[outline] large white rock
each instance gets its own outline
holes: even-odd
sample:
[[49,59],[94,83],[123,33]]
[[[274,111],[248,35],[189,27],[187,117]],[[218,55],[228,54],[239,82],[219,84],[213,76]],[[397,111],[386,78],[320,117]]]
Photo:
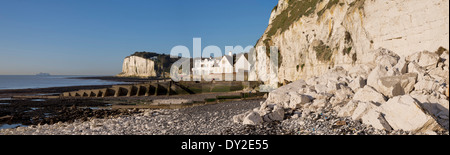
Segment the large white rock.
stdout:
[[400,57],[391,51],[384,49],[380,49],[380,54],[376,59],[374,63],[378,65],[380,65],[384,67],[388,67],[388,68],[396,66],[396,63],[397,65],[400,58]]
[[319,93],[327,93],[327,89],[328,89],[326,85],[320,84],[316,84],[315,86],[315,90]]
[[422,51],[424,52],[420,52],[420,56],[418,60],[418,65],[419,65],[423,67],[436,67],[437,64],[440,58],[436,53],[434,53],[427,51]]
[[307,89],[307,85],[305,81],[301,80],[297,80],[299,81],[296,81],[287,85],[281,87],[269,93],[267,100],[269,102],[273,104],[280,105],[285,105],[286,107],[290,105],[289,104],[291,99],[291,94],[295,94],[295,95],[299,94],[296,92],[303,92],[305,88],[306,89]]
[[326,99],[315,99],[311,105],[309,107],[310,109],[314,109],[315,111],[315,109],[324,108],[329,104]]
[[411,73],[417,73],[418,75],[418,81],[420,81],[424,79],[427,73],[425,69],[420,66],[415,62],[410,62],[408,65],[408,72]]
[[373,103],[369,102],[359,102],[357,108],[354,109],[356,110],[354,110],[352,115],[351,116],[352,119],[355,120],[360,120],[362,116],[366,115],[369,111],[378,107],[378,106]]
[[371,65],[367,64],[358,64],[360,65],[356,65],[350,68],[348,72],[348,75],[352,78],[362,77],[363,79],[367,79],[368,74],[372,69]]
[[338,90],[340,89],[340,85],[338,81],[332,80],[328,80],[328,82],[326,86],[327,89],[326,90],[327,93],[334,93]]
[[337,110],[338,112],[338,116],[341,117],[349,117],[353,115],[353,113],[358,106],[358,103],[361,101],[352,100],[350,101],[345,105],[341,108]]
[[362,124],[363,123],[367,125],[370,125],[375,128],[378,129],[384,129],[383,125],[382,125],[378,119],[379,115],[380,117],[380,112],[379,112],[375,109],[371,109],[373,110],[368,111],[366,114],[361,117]]
[[254,112],[252,112],[248,114],[243,118],[243,124],[246,125],[257,125],[262,123],[263,121],[262,117],[258,114],[260,113]]
[[353,100],[357,101],[366,102],[373,102],[380,105],[386,102],[386,100],[384,96],[380,93],[375,90],[375,89],[370,86],[366,86],[363,88],[358,90],[353,97]]
[[407,131],[417,132],[424,133],[428,131],[433,131],[442,130],[442,128],[431,115],[429,115],[415,99],[409,95],[404,95],[402,96],[398,96],[391,99],[384,104],[380,106],[380,112],[383,113],[385,118],[391,127],[396,130],[400,130],[401,129]]
[[440,84],[432,78],[428,76],[423,76],[425,77],[421,80],[417,80],[419,81],[414,85],[414,89],[417,91],[421,91],[427,93],[431,93],[437,91],[438,91],[439,86]]
[[408,65],[409,63],[404,59],[406,58],[401,58],[398,62],[394,67],[394,69],[396,69],[402,74],[403,74],[407,73],[408,69]]
[[417,63],[419,61],[421,53],[419,52],[417,52],[406,56],[405,59],[406,61],[411,62],[416,62]]
[[378,80],[378,85],[377,90],[389,98],[400,95],[403,95],[412,91],[416,82],[416,81],[418,74],[416,73],[409,73],[399,76],[391,76],[383,77]]
[[432,69],[428,72],[430,76],[438,81],[441,81],[443,83],[448,83],[449,76],[449,72],[448,70],[446,71],[442,68],[437,67]]
[[353,92],[350,88],[345,86],[341,86],[341,89],[340,89],[335,92],[335,97],[334,95],[335,102],[333,103],[332,101],[331,103],[334,107],[337,104],[339,104],[343,102],[345,102],[351,99],[352,98],[354,93]]
[[392,67],[382,65],[378,65],[373,69],[368,76],[367,83],[367,85],[371,86],[377,90],[379,90],[378,88],[379,84],[378,82],[380,78],[391,76],[395,76],[400,74],[398,70],[396,70]]
[[282,121],[284,118],[284,109],[282,107],[276,106],[275,107],[271,113],[267,114],[269,119],[272,121]]
[[448,130],[449,128],[449,101],[446,99],[440,99],[434,96],[421,94],[419,93],[412,93],[411,96],[419,102],[424,109],[434,116],[443,127]]
[[388,130],[388,131],[392,130],[392,128],[385,118],[383,114],[379,112],[379,108],[375,108],[370,110],[361,117],[362,122],[365,124],[370,125],[375,128],[377,129],[384,130]]
[[364,79],[360,76],[359,76],[355,78],[350,82],[349,86],[352,90],[356,92],[358,89],[363,88],[366,84],[366,80]]
[[288,93],[290,94],[290,101],[288,107],[285,108],[289,108],[294,109],[300,108],[303,105],[307,103],[310,103],[311,101],[310,97],[306,95],[295,93],[297,92],[292,92]]
[[246,117],[249,113],[250,114],[251,111],[248,111],[248,112],[233,116],[233,122],[239,124],[243,122],[245,115]]
[[290,96],[289,93],[281,90],[276,89],[278,90],[272,91],[274,92],[269,93],[268,97],[266,101],[272,104],[278,105],[282,105],[289,104],[290,100]]

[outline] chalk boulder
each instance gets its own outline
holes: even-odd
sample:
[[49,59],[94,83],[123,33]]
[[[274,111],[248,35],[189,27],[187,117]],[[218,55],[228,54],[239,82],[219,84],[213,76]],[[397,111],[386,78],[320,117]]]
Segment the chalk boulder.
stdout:
[[361,102],[356,100],[352,100],[350,101],[345,105],[341,108],[337,110],[338,112],[338,116],[341,117],[348,117],[352,116],[353,113],[358,106],[358,103]]
[[402,96],[398,96],[391,99],[387,102],[380,106],[380,112],[384,114],[384,117],[392,128],[396,130],[400,130],[411,131],[417,133],[424,133],[428,131],[438,131],[443,129],[434,118],[426,111],[422,107],[419,102],[418,102],[410,95],[404,95]]
[[310,103],[311,101],[310,97],[306,95],[300,94],[293,92],[288,93],[290,94],[290,101],[288,107],[285,108],[289,108],[294,109],[300,108],[303,105],[307,103]]
[[349,86],[352,90],[356,92],[358,89],[363,88],[366,84],[366,79],[365,79],[360,76],[359,76],[355,78],[350,82]]
[[370,125],[375,128],[377,129],[391,131],[392,129],[392,128],[384,116],[385,116],[384,114],[379,111],[379,108],[375,108],[370,110],[361,117],[362,122],[365,124]]
[[272,121],[282,121],[284,118],[284,109],[282,107],[276,106],[275,107],[271,113],[267,114],[268,118]]
[[263,121],[262,117],[258,114],[260,113],[255,112],[251,112],[243,118],[243,124],[246,125],[257,125],[262,123]]
[[424,52],[420,52],[420,56],[418,60],[418,65],[422,66],[423,67],[436,67],[437,64],[440,58],[439,55],[438,55],[435,53],[427,51],[422,51]]
[[378,83],[380,78],[391,76],[395,76],[400,75],[399,71],[394,69],[393,69],[392,65],[391,67],[383,65],[377,65],[370,73],[368,76],[367,83],[367,85],[369,85],[378,90]]
[[424,79],[427,74],[426,70],[422,67],[417,64],[417,62],[410,62],[408,65],[408,72],[411,73],[417,73],[418,75],[418,81],[420,81]]
[[438,91],[438,89],[440,85],[441,84],[432,78],[428,76],[425,76],[423,80],[419,80],[414,86],[414,89],[417,91],[421,91],[426,94],[429,94],[433,92]]
[[437,97],[429,95],[426,95],[418,93],[412,93],[411,96],[418,101],[425,110],[436,118],[439,123],[446,129],[448,130],[449,128],[449,101],[446,99],[440,99]]
[[360,120],[362,116],[363,116],[369,112],[369,111],[378,107],[377,105],[372,102],[359,102],[357,106],[354,110],[351,116],[352,119],[355,120]]
[[401,58],[398,62],[394,67],[394,69],[398,70],[401,74],[404,74],[408,72],[408,64],[409,64],[406,60],[405,58]]
[[403,95],[412,91],[416,82],[418,74],[416,73],[409,73],[399,76],[391,76],[383,77],[378,80],[378,85],[377,90],[386,96],[391,98],[392,97],[400,95]]
[[366,86],[363,88],[358,90],[353,97],[354,102],[355,101],[368,102],[373,102],[380,105],[386,102],[386,100],[384,96],[380,93],[375,90],[375,89],[370,86]]

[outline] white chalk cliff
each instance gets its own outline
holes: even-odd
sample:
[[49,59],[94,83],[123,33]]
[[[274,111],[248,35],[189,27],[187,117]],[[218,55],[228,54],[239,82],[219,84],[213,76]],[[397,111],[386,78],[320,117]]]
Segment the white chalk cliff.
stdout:
[[155,69],[154,70],[155,63],[154,61],[137,56],[130,56],[125,58],[123,64],[122,73],[121,73],[116,76],[123,77],[144,77],[142,78],[150,77],[154,77],[157,75]]
[[304,79],[324,74],[330,68],[341,66],[348,71],[355,67],[360,67],[361,64],[374,66],[373,61],[375,57],[371,51],[381,48],[388,49],[403,58],[418,52],[426,51],[435,52],[440,48],[449,49],[449,0],[443,0],[279,0],[278,6],[274,8],[270,17],[269,25],[265,32],[255,46],[277,46],[279,50],[279,67],[277,76],[266,76],[270,71],[268,67],[269,63],[265,48],[256,48],[256,58],[255,71],[249,74],[253,80],[258,79],[267,83],[274,83]]
[[[258,42],[255,53],[249,53],[257,59],[248,77],[253,80],[260,80],[271,86],[286,81],[296,81],[270,92],[266,101],[261,103],[260,107],[233,117],[234,122],[249,125],[256,125],[266,122],[293,120],[301,121],[327,112],[342,118],[350,118],[371,127],[391,133],[401,130],[411,132],[411,134],[441,134],[449,131],[449,0],[280,0],[278,5],[272,12],[268,28]],[[269,68],[269,55],[262,46],[277,46],[279,50],[278,76],[266,76],[275,69]]]

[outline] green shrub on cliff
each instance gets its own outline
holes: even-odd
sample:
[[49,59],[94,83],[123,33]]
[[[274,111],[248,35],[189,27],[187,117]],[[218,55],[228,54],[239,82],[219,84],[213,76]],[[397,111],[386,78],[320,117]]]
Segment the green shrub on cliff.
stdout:
[[325,11],[329,9],[333,6],[339,3],[339,0],[330,0],[323,9],[317,12],[317,14],[319,17],[322,16]]
[[289,6],[284,10],[274,19],[272,23],[272,27],[268,30],[267,35],[268,39],[269,38],[275,34],[280,28],[282,33],[283,32],[289,28],[292,24],[293,23],[298,20],[303,16],[307,16],[311,14],[315,11],[317,3],[322,0],[291,0],[287,2]]
[[152,57],[160,55],[161,54],[151,52],[147,52],[143,51],[144,52],[136,52],[130,56],[136,56],[148,59],[152,58]]
[[333,54],[331,48],[323,43],[323,41],[320,41],[319,45],[313,47],[314,51],[316,52],[316,56],[319,61],[323,61],[327,62],[331,60],[332,54]]

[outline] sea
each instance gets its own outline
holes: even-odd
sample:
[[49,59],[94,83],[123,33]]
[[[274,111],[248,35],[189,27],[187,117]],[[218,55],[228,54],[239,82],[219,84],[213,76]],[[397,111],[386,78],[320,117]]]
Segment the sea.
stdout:
[[123,84],[124,82],[111,81],[107,81],[98,79],[75,79],[82,77],[93,77],[95,76],[82,75],[84,76],[78,75],[53,75],[49,76],[27,75],[0,75],[0,90],[13,89],[20,89],[41,88],[62,87],[73,86],[77,86],[100,85],[108,85]]

